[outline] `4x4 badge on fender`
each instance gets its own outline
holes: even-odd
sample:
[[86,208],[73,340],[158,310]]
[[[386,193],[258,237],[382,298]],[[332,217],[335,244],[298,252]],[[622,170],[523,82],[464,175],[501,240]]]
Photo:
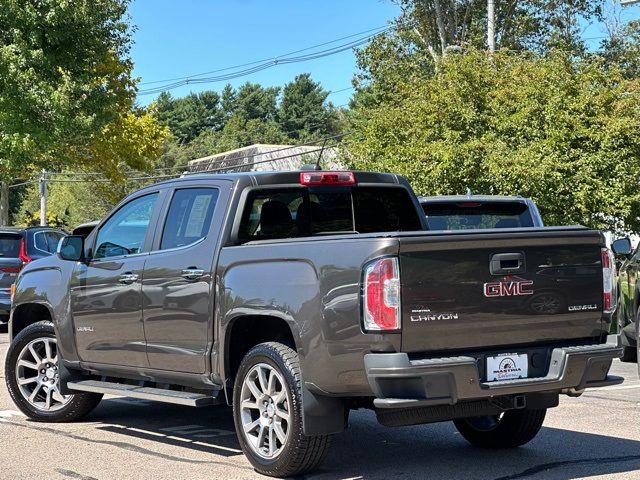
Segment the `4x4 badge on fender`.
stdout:
[[521,277],[511,277],[507,276],[502,280],[494,282],[484,283],[483,287],[484,297],[491,297],[520,296],[531,295],[534,293],[532,289],[533,281],[520,278]]

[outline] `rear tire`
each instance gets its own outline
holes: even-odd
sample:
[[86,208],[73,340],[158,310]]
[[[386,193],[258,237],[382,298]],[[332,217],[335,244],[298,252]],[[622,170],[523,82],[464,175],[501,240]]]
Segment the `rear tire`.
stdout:
[[80,419],[93,410],[101,400],[102,395],[93,393],[80,393],[64,396],[59,393],[58,360],[57,344],[53,324],[49,321],[41,321],[28,326],[19,333],[9,346],[5,366],[5,373],[7,388],[16,406],[32,420],[44,422],[68,422]]
[[625,346],[624,348],[623,346],[623,353],[621,359],[620,357],[621,362],[630,363],[635,363],[637,360],[637,349],[634,345],[633,347],[629,346]]
[[298,355],[296,351],[280,343],[271,342],[260,344],[252,348],[243,359],[236,375],[233,396],[233,414],[237,435],[244,454],[259,473],[270,476],[283,478],[303,474],[316,468],[324,460],[330,445],[330,436],[325,435],[313,436],[304,436],[302,421],[302,382]]
[[513,448],[526,444],[536,436],[542,427],[546,413],[546,409],[535,410],[523,409],[521,410],[510,410],[503,413],[501,417],[478,417],[454,420],[455,426],[464,438],[475,447],[497,449]]

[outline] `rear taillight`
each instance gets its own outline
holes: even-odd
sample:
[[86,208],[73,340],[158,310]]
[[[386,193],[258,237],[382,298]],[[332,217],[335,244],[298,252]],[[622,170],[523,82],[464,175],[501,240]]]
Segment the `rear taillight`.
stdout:
[[383,258],[367,265],[364,270],[363,289],[363,319],[365,331],[392,331],[401,329],[400,310],[400,283],[398,263],[398,258]]
[[601,248],[601,259],[603,279],[603,309],[604,313],[611,313],[615,310],[616,296],[615,271],[615,262],[613,252],[607,248]]
[[23,266],[11,266],[9,267],[0,267],[0,272],[9,273],[19,273],[22,267]]
[[23,266],[28,263],[32,261],[32,258],[27,254],[26,249],[26,243],[25,238],[22,238],[20,244],[19,255],[19,259],[23,262]]

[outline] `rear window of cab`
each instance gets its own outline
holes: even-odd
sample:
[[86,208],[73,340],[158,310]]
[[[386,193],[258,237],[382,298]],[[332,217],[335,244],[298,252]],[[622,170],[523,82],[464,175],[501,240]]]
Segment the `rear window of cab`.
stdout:
[[291,187],[260,189],[253,190],[248,195],[239,230],[239,240],[245,241],[302,237],[348,233],[363,233],[409,231],[422,230],[422,225],[410,194],[404,187],[322,186],[320,187]]

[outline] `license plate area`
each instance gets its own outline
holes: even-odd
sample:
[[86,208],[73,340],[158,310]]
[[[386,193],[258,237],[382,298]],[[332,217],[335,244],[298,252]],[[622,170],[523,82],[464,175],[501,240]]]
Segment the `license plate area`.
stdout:
[[502,353],[495,355],[486,357],[486,378],[488,382],[497,381],[518,379],[528,377],[528,370],[529,360],[527,354],[519,353]]

